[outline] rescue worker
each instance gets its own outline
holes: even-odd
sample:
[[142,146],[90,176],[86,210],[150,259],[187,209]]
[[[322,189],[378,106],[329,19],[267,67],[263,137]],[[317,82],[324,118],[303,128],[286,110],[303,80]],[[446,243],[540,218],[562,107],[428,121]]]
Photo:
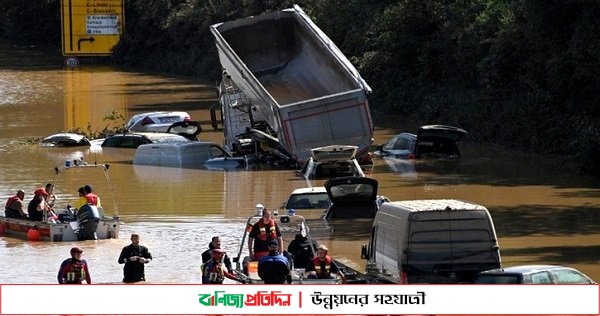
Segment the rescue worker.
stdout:
[[20,218],[27,219],[27,214],[24,210],[24,203],[23,201],[26,193],[22,190],[18,190],[16,194],[8,199],[5,205],[5,216],[8,218]]
[[44,218],[44,213],[48,214],[51,209],[51,207],[47,204],[46,199],[48,194],[44,188],[36,190],[32,199],[28,205],[28,211],[29,219],[35,221],[42,221]]
[[98,206],[96,207],[101,208],[102,206],[100,200],[100,198],[94,193],[92,188],[91,185],[88,184],[84,186],[85,196],[88,204]]
[[123,271],[124,273],[123,283],[133,283],[143,281],[145,281],[145,264],[150,262],[152,260],[152,256],[149,251],[148,248],[139,244],[140,239],[138,234],[135,233],[131,235],[131,244],[123,248],[118,259],[119,264],[125,264]]
[[86,260],[81,259],[83,250],[78,247],[74,247],[70,249],[71,258],[66,259],[62,262],[58,272],[57,279],[59,284],[83,284],[84,279],[87,284],[91,284],[91,278]]
[[87,204],[87,200],[85,191],[84,187],[80,187],[79,189],[78,187],[78,199],[75,201],[74,206],[75,210],[79,210],[84,204]]
[[213,248],[210,254],[211,256],[210,260],[202,264],[201,268],[202,272],[202,284],[222,284],[226,276],[226,278],[242,283],[246,283],[243,280],[239,279],[226,268],[223,264],[223,259],[226,254],[222,249],[218,248]]
[[265,284],[283,284],[285,283],[292,284],[292,279],[290,267],[288,259],[279,252],[279,244],[275,238],[268,243],[269,254],[260,258],[258,264],[258,271],[259,277],[263,280]]
[[314,255],[318,246],[317,242],[315,240],[307,238],[305,234],[301,233],[297,233],[295,238],[288,246],[287,250],[293,257],[293,264],[294,268],[303,268],[305,269],[314,258]]
[[331,274],[337,274],[340,272],[337,266],[333,260],[328,254],[328,248],[324,245],[321,244],[317,249],[317,257],[314,258],[307,267],[305,271],[308,273],[308,278],[328,279],[335,277]]
[[[202,263],[205,263],[211,260],[212,250],[221,248],[221,240],[219,236],[213,236],[210,243],[208,245],[209,249],[208,249],[201,254],[202,259]],[[223,257],[222,261],[225,266],[229,271],[233,271],[232,265],[229,257],[226,252]]]
[[279,248],[278,249],[279,253],[283,252],[282,246],[283,244],[282,234],[271,215],[270,211],[265,208],[262,211],[262,218],[250,228],[249,226],[249,234],[248,243],[249,255],[252,260],[258,260],[263,256],[267,255],[269,251],[268,243],[272,240],[278,241]]
[[53,193],[54,185],[51,183],[47,183],[44,188],[48,195],[47,196],[46,201],[51,208],[53,208],[56,200],[56,196]]

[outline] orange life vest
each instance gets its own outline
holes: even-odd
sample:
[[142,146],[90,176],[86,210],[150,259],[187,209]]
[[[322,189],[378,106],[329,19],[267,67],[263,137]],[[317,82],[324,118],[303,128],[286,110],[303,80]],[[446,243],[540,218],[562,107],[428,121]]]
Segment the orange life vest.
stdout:
[[203,284],[219,284],[223,283],[225,276],[222,266],[223,265],[212,260],[204,264],[203,269],[203,274],[202,278],[203,280]]
[[92,193],[89,193],[85,195],[86,199],[88,204],[93,205],[97,205],[98,203],[98,196],[96,194]]
[[70,264],[66,266],[63,275],[64,279],[67,284],[81,284],[86,278],[85,268],[85,264],[81,261],[77,260],[72,260]]
[[[258,236],[262,241],[266,241],[268,240],[268,236],[267,234],[265,225],[263,220],[262,219],[258,221],[259,227],[259,236]],[[271,218],[268,223],[269,227],[269,231],[270,239],[277,239],[277,235],[275,223]]]
[[317,276],[320,278],[329,278],[330,276],[330,269],[332,261],[331,257],[329,256],[325,256],[324,267],[324,269],[320,268],[323,266],[321,264],[322,262],[319,257],[314,257],[313,262]]
[[21,199],[19,197],[15,195],[15,196],[10,197],[7,201],[5,207],[6,208],[11,208],[12,204],[16,201]]

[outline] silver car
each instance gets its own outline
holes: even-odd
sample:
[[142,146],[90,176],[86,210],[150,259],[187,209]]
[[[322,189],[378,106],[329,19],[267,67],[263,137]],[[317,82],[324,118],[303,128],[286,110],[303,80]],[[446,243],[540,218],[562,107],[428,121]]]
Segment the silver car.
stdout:
[[338,177],[356,176],[361,177],[365,176],[363,169],[358,162],[355,157],[357,146],[347,145],[330,145],[311,149],[311,156],[304,164],[302,169],[296,173],[307,180],[318,179],[330,179]]
[[523,265],[497,269],[480,272],[474,283],[477,284],[595,284],[597,283],[578,270],[570,267],[553,265]]
[[137,114],[131,117],[125,127],[128,130],[132,132],[166,132],[167,130],[173,123],[186,121],[190,121],[191,119],[190,115],[186,112],[176,111],[155,111],[157,112],[152,112]]

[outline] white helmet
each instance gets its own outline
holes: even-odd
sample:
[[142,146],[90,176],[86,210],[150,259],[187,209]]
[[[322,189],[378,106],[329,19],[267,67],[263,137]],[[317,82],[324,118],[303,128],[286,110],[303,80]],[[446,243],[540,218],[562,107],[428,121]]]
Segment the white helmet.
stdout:
[[265,209],[264,205],[259,203],[259,204],[256,205],[256,211],[258,215],[262,215],[262,211]]

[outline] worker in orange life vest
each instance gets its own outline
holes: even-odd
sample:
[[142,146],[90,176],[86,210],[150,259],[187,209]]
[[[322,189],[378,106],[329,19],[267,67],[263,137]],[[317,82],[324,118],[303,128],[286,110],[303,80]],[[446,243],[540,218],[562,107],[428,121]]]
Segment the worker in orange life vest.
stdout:
[[27,214],[24,210],[24,202],[25,192],[22,190],[18,190],[16,194],[8,199],[5,205],[5,216],[8,218],[27,218]]
[[320,244],[317,249],[317,256],[310,262],[305,271],[308,275],[308,278],[314,278],[325,279],[332,278],[335,274],[339,273],[339,269],[333,260],[328,254],[328,248],[324,245]]
[[272,240],[277,240],[279,247],[278,252],[283,253],[283,238],[280,230],[272,216],[270,211],[265,208],[262,211],[262,218],[256,223],[252,227],[249,232],[248,245],[249,255],[252,260],[258,260],[269,253],[268,243]]
[[241,283],[245,283],[243,280],[239,279],[226,268],[223,263],[223,257],[225,256],[225,252],[221,248],[216,248],[211,250],[211,259],[203,264],[201,268],[202,272],[202,284],[222,284],[225,278],[225,277],[230,279]]
[[70,252],[72,257],[63,261],[58,272],[57,278],[59,284],[82,284],[85,279],[87,284],[91,284],[91,278],[86,260],[82,259],[81,258],[83,250],[78,247],[73,247]]
[[88,204],[98,206],[96,207],[101,208],[102,206],[100,200],[100,199],[93,191],[92,187],[89,184],[84,186],[85,196]]

